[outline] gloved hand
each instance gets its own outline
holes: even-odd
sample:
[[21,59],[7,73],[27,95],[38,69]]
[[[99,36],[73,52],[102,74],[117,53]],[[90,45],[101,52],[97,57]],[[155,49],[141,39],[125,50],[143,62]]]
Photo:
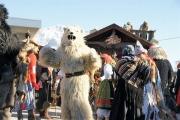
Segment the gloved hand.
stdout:
[[98,82],[102,81],[101,78],[96,78],[95,81]]
[[32,82],[32,84],[35,89],[35,90],[39,90],[39,85],[34,82]]

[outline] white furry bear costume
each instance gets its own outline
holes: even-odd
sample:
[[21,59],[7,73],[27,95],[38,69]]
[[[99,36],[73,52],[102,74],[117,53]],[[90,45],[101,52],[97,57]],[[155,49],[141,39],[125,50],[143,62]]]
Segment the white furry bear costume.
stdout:
[[[62,118],[62,119],[71,120],[92,120],[93,118],[92,110],[91,109],[88,98],[89,94],[90,82],[90,78],[88,74],[84,73],[86,71],[93,73],[101,67],[101,61],[100,57],[97,52],[93,49],[88,47],[85,43],[85,41],[83,38],[83,31],[79,28],[75,26],[69,26],[66,28],[64,28],[64,33],[61,42],[60,46],[55,52],[48,46],[47,45],[42,48],[39,53],[39,58],[40,62],[42,65],[51,67],[56,68],[61,68],[62,71],[67,75],[71,74],[72,76],[69,77],[67,76],[62,80],[61,85],[61,94],[62,102],[61,106],[62,114],[61,112]],[[77,73],[78,75],[75,74]]]

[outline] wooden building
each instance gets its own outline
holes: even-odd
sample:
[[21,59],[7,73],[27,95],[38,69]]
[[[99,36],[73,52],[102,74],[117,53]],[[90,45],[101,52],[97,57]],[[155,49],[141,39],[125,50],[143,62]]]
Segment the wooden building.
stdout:
[[[84,37],[88,46],[96,49],[98,53],[106,53],[111,54],[112,51],[116,51],[116,53],[120,55],[124,46],[128,44],[135,45],[136,41],[138,40],[142,44],[144,48],[148,49],[149,47],[152,43],[150,43],[151,39],[153,38],[154,34],[155,31],[149,31],[135,30],[131,30],[130,32],[115,24],[112,24],[108,26],[92,33]],[[120,43],[112,44],[108,44],[104,41],[112,35],[113,34],[117,35],[120,40],[121,40]]]

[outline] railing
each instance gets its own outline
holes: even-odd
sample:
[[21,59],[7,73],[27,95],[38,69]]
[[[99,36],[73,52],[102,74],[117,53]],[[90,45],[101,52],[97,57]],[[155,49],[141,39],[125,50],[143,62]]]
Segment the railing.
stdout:
[[129,32],[133,33],[133,34],[138,36],[149,41],[150,42],[154,36],[154,32],[156,32],[151,30],[151,31],[135,30],[132,30]]

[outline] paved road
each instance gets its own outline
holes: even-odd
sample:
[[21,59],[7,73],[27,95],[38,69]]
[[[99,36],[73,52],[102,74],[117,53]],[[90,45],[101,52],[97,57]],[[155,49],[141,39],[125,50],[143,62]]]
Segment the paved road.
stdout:
[[[56,111],[57,115],[55,113],[55,107],[52,107],[49,112],[50,117],[51,115],[52,120],[61,120],[60,117],[61,111],[60,107],[56,107]],[[17,116],[16,112],[13,112],[11,119],[12,120],[17,120]],[[22,120],[27,120],[27,111],[23,111],[23,112],[24,119]],[[45,120],[47,119],[43,119],[38,117],[39,116],[37,113],[36,115],[38,119],[36,120]],[[177,116],[178,120],[180,120],[180,114],[177,114]]]
[[177,119],[180,120],[180,114],[177,114]]
[[[49,112],[50,117],[51,115],[52,120],[61,120],[60,117],[61,110],[60,107],[56,107],[56,113],[55,112],[55,107],[52,107]],[[12,120],[17,120],[17,113],[15,112],[13,112],[11,119]],[[28,114],[27,111],[23,111],[23,113],[24,119],[22,120],[28,120],[27,117]],[[37,118],[37,120],[47,120],[45,119],[39,118],[39,114],[36,114]],[[57,113],[57,116],[56,114]]]

